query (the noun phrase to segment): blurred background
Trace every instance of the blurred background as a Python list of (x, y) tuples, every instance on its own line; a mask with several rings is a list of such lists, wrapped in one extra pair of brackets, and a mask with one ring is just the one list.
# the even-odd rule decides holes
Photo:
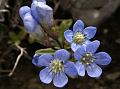
[[(54, 16), (55, 20), (57, 20), (72, 19), (74, 23), (77, 19), (81, 19), (85, 22), (86, 26), (90, 26), (90, 25), (98, 27), (96, 37), (93, 39), (97, 39), (101, 41), (101, 45), (98, 51), (105, 51), (110, 54), (112, 58), (112, 62), (107, 66), (103, 67), (103, 73), (101, 77), (99, 78), (94, 79), (87, 76), (83, 77), (79, 77), (75, 79), (69, 79), (69, 83), (62, 89), (116, 89), (120, 89), (120, 0), (47, 0), (47, 5), (51, 6), (54, 10)], [(34, 66), (31, 61), (34, 54), (36, 50), (43, 48), (45, 48), (45, 46), (39, 44), (39, 43), (31, 41), (31, 40), (26, 32), (21, 19), (19, 15), (19, 9), (20, 7), (25, 5), (30, 6), (32, 1), (33, 0), (0, 0), (0, 89), (58, 89), (51, 84), (47, 85), (40, 82), (38, 74), (40, 69)], [(20, 47), (25, 48), (25, 49), (27, 53), (24, 53), (19, 62), (15, 70), (11, 76), (9, 74), (13, 68), (17, 58), (20, 53), (20, 49), (18, 46), (14, 45), (14, 42), (18, 42), (20, 45)]]

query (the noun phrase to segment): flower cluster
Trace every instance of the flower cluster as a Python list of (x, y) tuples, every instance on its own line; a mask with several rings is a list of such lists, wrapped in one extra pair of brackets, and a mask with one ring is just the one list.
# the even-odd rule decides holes
[[(97, 40), (93, 41), (89, 40), (91, 39), (95, 36), (96, 32), (96, 27), (91, 26), (89, 27), (84, 28), (84, 24), (81, 20), (77, 20), (73, 26), (73, 29), (71, 30), (69, 29), (64, 32), (64, 36), (66, 40), (71, 46), (72, 52), (67, 51), (64, 47), (58, 50), (54, 53), (50, 54), (49, 52), (40, 54), (35, 54), (32, 60), (32, 63), (37, 66), (40, 67), (45, 68), (41, 70), (39, 74), (40, 80), (44, 83), (48, 84), (52, 82), (57, 87), (64, 87), (68, 82), (68, 77), (73, 78), (77, 77), (78, 76), (85, 76), (85, 72), (87, 72), (88, 76), (93, 77), (100, 77), (101, 73), (102, 75), (102, 70), (100, 67), (100, 65), (108, 65), (111, 61), (111, 57), (105, 52), (100, 52), (96, 53), (96, 51), (98, 48), (100, 44), (101, 43)], [(43, 37), (44, 33), (44, 29), (51, 29), (50, 27), (52, 26), (53, 22), (53, 12), (52, 8), (47, 5), (45, 0), (33, 0), (32, 5), (31, 3), (31, 8), (27, 6), (25, 6), (21, 7), (19, 12), (22, 19), (25, 27), (28, 33), (32, 34), (34, 36), (39, 39)]]
[(74, 59), (78, 61), (77, 62), (73, 62), (67, 59), (70, 59), (70, 54), (67, 50), (63, 49), (58, 50), (53, 54), (55, 55), (45, 54), (41, 55), (35, 54), (32, 61), (34, 65), (40, 67), (44, 66), (45, 67), (42, 71), (41, 69), (39, 76), (41, 81), (47, 84), (53, 81), (53, 84), (57, 87), (62, 87), (66, 85), (68, 81), (67, 75), (68, 77), (74, 78), (79, 75), (79, 76), (83, 76), (85, 75), (85, 71), (87, 71), (87, 74), (91, 77), (99, 77), (102, 73), (102, 69), (97, 65), (108, 65), (111, 61), (111, 57), (105, 52), (100, 52), (96, 53), (96, 51), (98, 48), (100, 44), (101, 43), (97, 40), (93, 41), (88, 40), (92, 38), (93, 38), (96, 32), (96, 28), (94, 27), (88, 27), (83, 30), (84, 26), (83, 22), (80, 20), (79, 20), (74, 24), (73, 28), (73, 32), (72, 30), (66, 30), (64, 33), (64, 35), (66, 39), (70, 44), (71, 42), (71, 49), (73, 50), (74, 54)]

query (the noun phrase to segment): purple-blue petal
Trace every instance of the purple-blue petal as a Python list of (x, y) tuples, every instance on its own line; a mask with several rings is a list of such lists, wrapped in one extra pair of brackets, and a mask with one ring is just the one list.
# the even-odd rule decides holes
[(37, 8), (38, 15), (41, 19), (40, 23), (41, 23), (42, 26), (47, 26), (45, 25), (49, 26), (52, 26), (53, 24), (53, 9), (47, 5), (41, 4), (43, 5), (39, 4), (38, 3), (39, 6)]
[(85, 76), (85, 65), (78, 61), (76, 64), (76, 68), (79, 76)]
[(87, 27), (84, 29), (84, 33), (88, 39), (90, 39), (94, 37), (96, 33), (96, 27)]
[(54, 59), (52, 55), (48, 54), (44, 54), (40, 56), (38, 60), (38, 65), (41, 66), (49, 66), (51, 61)]
[(43, 83), (49, 84), (52, 80), (54, 76), (54, 73), (50, 72), (50, 69), (48, 67), (44, 68), (44, 69), (40, 71), (39, 75), (40, 79)]
[(77, 71), (74, 63), (72, 62), (68, 62), (64, 65), (65, 71), (65, 72), (69, 77), (74, 78), (77, 76)]
[(28, 33), (29, 32), (34, 32), (36, 28), (38, 25), (39, 24), (35, 21), (30, 12), (29, 12), (25, 14), (23, 20), (24, 25)]
[[(84, 48), (85, 47), (93, 41), (87, 40), (83, 43)], [(86, 49), (85, 50), (86, 52)]]
[(53, 80), (53, 84), (57, 87), (64, 87), (68, 82), (68, 78), (65, 74), (64, 72), (60, 72), (60, 73), (55, 74), (55, 76)]
[(31, 5), (31, 13), (32, 15), (38, 23), (40, 23), (40, 19), (42, 18), (39, 18), (38, 13), (36, 9), (37, 9), (37, 6), (38, 2), (34, 1)]
[(79, 32), (83, 32), (84, 27), (84, 23), (80, 20), (77, 20), (73, 26), (73, 29), (74, 33)]
[(20, 17), (23, 19), (26, 13), (30, 12), (30, 7), (26, 6), (24, 6), (20, 8), (19, 11)]
[(86, 67), (87, 73), (90, 77), (100, 77), (101, 73), (102, 75), (102, 70), (99, 66), (94, 63), (91, 64)]
[(74, 54), (74, 58), (77, 60), (80, 60), (83, 56), (85, 53), (85, 47), (84, 46), (80, 46), (75, 52)]
[(111, 62), (111, 58), (108, 53), (104, 52), (100, 52), (98, 53), (97, 53), (94, 55), (96, 59), (95, 62), (100, 65), (107, 65)]
[(41, 54), (36, 54), (33, 56), (32, 63), (36, 66), (40, 66), (38, 63), (38, 62), (40, 55)]
[(70, 58), (70, 54), (67, 50), (63, 49), (59, 49), (61, 50), (57, 50), (54, 54), (54, 58), (57, 59), (62, 60), (64, 62)]
[(101, 43), (97, 40), (96, 40), (92, 42), (91, 42), (87, 45), (86, 46), (86, 52), (89, 53), (95, 53), (98, 48), (100, 44)]
[(73, 31), (69, 30), (67, 30), (64, 32), (64, 36), (66, 40), (70, 43), (73, 41)]
[(71, 49), (75, 52), (78, 48), (82, 46), (82, 45), (77, 44), (73, 42), (72, 44), (71, 42)]

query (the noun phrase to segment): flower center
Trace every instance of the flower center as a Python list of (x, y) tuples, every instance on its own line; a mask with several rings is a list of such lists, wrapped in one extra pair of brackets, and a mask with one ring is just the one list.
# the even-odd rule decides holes
[(84, 34), (82, 34), (79, 32), (77, 32), (74, 37), (73, 40), (75, 43), (80, 44), (84, 42), (85, 38)]
[(81, 59), (80, 61), (84, 64), (88, 65), (94, 62), (95, 58), (93, 57), (91, 53), (86, 53)]
[(51, 68), (52, 72), (57, 73), (63, 71), (64, 71), (64, 66), (62, 62), (60, 60), (56, 59), (57, 60), (53, 60), (51, 63)]

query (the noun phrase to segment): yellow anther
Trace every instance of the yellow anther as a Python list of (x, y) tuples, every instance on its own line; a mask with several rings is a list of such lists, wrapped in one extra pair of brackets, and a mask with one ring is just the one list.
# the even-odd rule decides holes
[(78, 33), (76, 33), (73, 39), (74, 42), (78, 44), (82, 44), (80, 43), (84, 42), (85, 38), (84, 34), (81, 34), (79, 31)]
[(52, 72), (56, 73), (59, 72), (64, 71), (64, 66), (60, 60), (56, 59), (57, 60), (53, 60), (51, 63), (51, 68)]

